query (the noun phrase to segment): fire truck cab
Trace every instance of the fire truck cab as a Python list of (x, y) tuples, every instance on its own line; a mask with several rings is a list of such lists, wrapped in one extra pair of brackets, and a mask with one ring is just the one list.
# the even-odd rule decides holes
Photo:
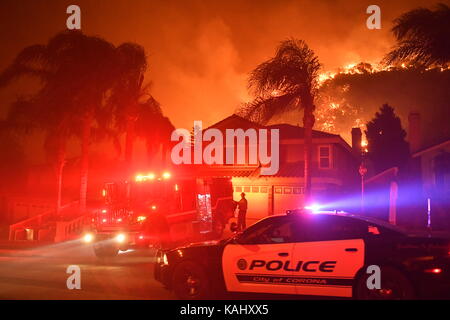
[(106, 183), (103, 190), (104, 206), (95, 211), (92, 218), (91, 232), (84, 234), (84, 241), (93, 243), (95, 254), (100, 257), (115, 256), (120, 250), (126, 250), (132, 246), (140, 246), (147, 247), (151, 245), (164, 248), (169, 248), (195, 241), (219, 239), (230, 218), (234, 215), (235, 204), (232, 198), (233, 193), (231, 179), (223, 178), (174, 175), (167, 171), (159, 173), (138, 174), (130, 180)]

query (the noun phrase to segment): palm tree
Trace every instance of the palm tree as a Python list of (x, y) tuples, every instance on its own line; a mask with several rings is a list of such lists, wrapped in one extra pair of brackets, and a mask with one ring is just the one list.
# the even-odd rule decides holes
[(310, 201), (311, 191), (311, 165), (312, 143), (312, 130), (315, 120), (314, 114), (315, 106), (314, 101), (317, 91), (317, 81), (320, 64), (316, 55), (303, 40), (288, 39), (280, 43), (273, 58), (259, 65), (250, 73), (249, 86), (257, 97), (253, 102), (245, 106), (240, 110), (240, 114), (254, 121), (261, 123), (266, 123), (276, 116), (290, 110), (303, 110), (303, 119), (305, 148), (304, 157), (305, 202)]
[(137, 136), (145, 140), (147, 152), (147, 158), (149, 165), (157, 165), (155, 156), (160, 152), (162, 157), (160, 160), (162, 165), (166, 164), (166, 160), (167, 151), (172, 144), (171, 138), (171, 134), (175, 128), (169, 119), (163, 115), (160, 105), (151, 95), (147, 100), (139, 105), (139, 116), (135, 128)]
[(20, 98), (14, 102), (8, 112), (7, 119), (3, 122), (7, 124), (6, 131), (22, 134), (29, 134), (35, 131), (39, 131), (44, 132), (44, 148), (49, 162), (54, 165), (56, 176), (56, 204), (55, 202), (56, 215), (58, 215), (61, 206), (62, 186), (62, 173), (65, 162), (66, 148), (67, 141), (71, 135), (75, 132), (77, 128), (69, 123), (62, 121), (56, 117), (49, 116), (49, 114), (44, 112), (44, 108), (41, 104), (40, 95), (38, 94), (32, 99), (28, 99)]
[(125, 162), (129, 171), (132, 167), (133, 146), (136, 138), (141, 138), (145, 140), (146, 144), (149, 163), (153, 161), (157, 148), (163, 146), (163, 150), (169, 140), (170, 142), (170, 135), (174, 128), (168, 119), (163, 114), (159, 103), (150, 93), (151, 83), (144, 84), (144, 77), (147, 67), (147, 62), (145, 52), (142, 46), (132, 43), (124, 43), (117, 48), (119, 58), (120, 78), (109, 101), (114, 111), (116, 128), (121, 133), (125, 132)]
[(143, 80), (147, 65), (146, 55), (143, 47), (139, 45), (131, 43), (124, 43), (117, 48), (119, 69), (121, 74), (120, 79), (117, 83), (113, 94), (110, 99), (114, 113), (116, 122), (116, 126), (119, 132), (125, 132), (125, 162), (129, 168), (132, 161), (133, 148), (135, 137), (135, 124), (139, 116), (139, 105), (143, 95), (146, 93), (147, 87), (143, 86)]
[(86, 206), (89, 148), (92, 128), (106, 128), (112, 117), (110, 111), (105, 108), (104, 99), (114, 85), (119, 71), (116, 61), (117, 56), (114, 46), (101, 38), (87, 36), (78, 31), (68, 31), (57, 34), (45, 45), (35, 45), (27, 47), (20, 52), (13, 62), (0, 76), (0, 86), (5, 86), (17, 77), (26, 76), (33, 76), (38, 78), (43, 85), (27, 104), (15, 110), (17, 119), (17, 113), (29, 114), (26, 117), (33, 122), (35, 126), (47, 132), (46, 146), (48, 150), (56, 150), (57, 183), (58, 187), (57, 210), (60, 204), (60, 190), (66, 142), (70, 136), (75, 135), (80, 138), (82, 147), (81, 160), (80, 211), (84, 213)]
[(397, 42), (396, 46), (387, 55), (384, 59), (385, 64), (392, 64), (405, 62), (413, 64), (423, 65), (424, 67), (439, 66), (444, 66), (448, 64), (450, 60), (450, 8), (444, 4), (439, 4), (434, 11), (429, 9), (421, 8), (415, 9), (405, 13), (395, 20), (392, 30)]

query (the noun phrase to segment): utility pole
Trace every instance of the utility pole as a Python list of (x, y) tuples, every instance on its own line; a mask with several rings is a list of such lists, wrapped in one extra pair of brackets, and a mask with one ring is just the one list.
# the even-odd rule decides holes
[(359, 167), (359, 173), (361, 177), (361, 214), (364, 213), (364, 177), (367, 172), (367, 168), (365, 167), (364, 162), (361, 162), (360, 166)]

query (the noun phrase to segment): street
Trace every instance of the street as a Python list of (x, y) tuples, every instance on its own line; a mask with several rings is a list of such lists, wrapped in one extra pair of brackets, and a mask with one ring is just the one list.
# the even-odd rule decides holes
[[(95, 257), (91, 247), (77, 242), (67, 242), (43, 247), (36, 249), (20, 250), (0, 249), (0, 299), (128, 299), (174, 299), (173, 294), (165, 289), (162, 285), (153, 279), (154, 250), (142, 250), (122, 252), (116, 258), (102, 261)], [(67, 278), (71, 275), (66, 273), (67, 267), (71, 265), (78, 265), (81, 270), (81, 290), (68, 290), (66, 284)]]

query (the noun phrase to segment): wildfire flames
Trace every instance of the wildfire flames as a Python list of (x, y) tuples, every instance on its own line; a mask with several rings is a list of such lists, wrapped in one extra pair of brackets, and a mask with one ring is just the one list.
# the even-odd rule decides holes
[[(387, 66), (382, 64), (376, 63), (363, 63), (352, 63), (340, 68), (336, 72), (328, 71), (323, 73), (319, 75), (319, 85), (321, 85), (328, 80), (334, 79), (337, 75), (344, 74), (361, 74), (374, 73), (386, 71), (388, 72), (400, 69), (405, 69), (414, 68), (414, 65), (408, 65), (404, 63), (398, 66), (389, 65)], [(442, 67), (436, 68), (431, 67), (424, 69), (427, 71), (434, 69), (438, 69), (442, 72), (450, 69), (450, 65), (446, 67)]]
[[(385, 65), (378, 63), (363, 63), (351, 63), (334, 71), (327, 71), (320, 74), (318, 78), (319, 91), (318, 108), (316, 113), (317, 129), (332, 133), (336, 133), (348, 138), (348, 132), (341, 132), (337, 127), (339, 119), (337, 118), (344, 117), (354, 119), (351, 127), (359, 127), (363, 132), (365, 129), (365, 124), (368, 119), (362, 119), (358, 107), (350, 105), (347, 101), (331, 92), (325, 94), (321, 91), (326, 91), (326, 84), (330, 81), (334, 80), (338, 75), (357, 75), (372, 74), (380, 72), (387, 72), (412, 69), (417, 68), (415, 66), (403, 63), (397, 66), (389, 65)], [(448, 65), (447, 67), (432, 67), (424, 69), (424, 71), (437, 70), (442, 72), (450, 69)], [(343, 93), (351, 89), (348, 85), (339, 86), (339, 90)], [(367, 149), (367, 142), (363, 136), (362, 146), (364, 151)]]

